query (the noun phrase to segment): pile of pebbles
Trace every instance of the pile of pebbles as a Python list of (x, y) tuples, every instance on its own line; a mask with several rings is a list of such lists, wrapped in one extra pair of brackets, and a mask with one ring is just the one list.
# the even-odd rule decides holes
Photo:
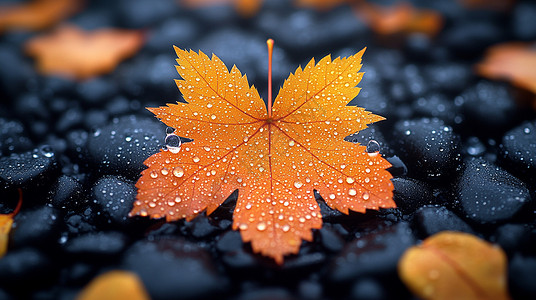
[[(445, 18), (445, 28), (433, 39), (416, 33), (386, 42), (377, 36), (345, 6), (323, 12), (293, 6), (290, 1), (266, 0), (260, 12), (251, 18), (241, 18), (231, 6), (211, 6), (193, 10), (179, 6), (175, 0), (101, 1), (89, 1), (85, 9), (67, 21), (86, 29), (106, 27), (139, 28), (147, 31), (147, 41), (141, 51), (108, 75), (80, 82), (37, 74), (32, 60), (24, 55), (23, 44), (37, 33), (10, 31), (0, 36), (0, 213), (10, 213), (17, 203), (19, 187), (23, 192), (23, 204), (9, 236), (9, 251), (0, 261), (0, 299), (73, 299), (92, 278), (108, 270), (121, 269), (137, 273), (152, 299), (198, 299), (202, 298), (255, 299), (414, 299), (398, 277), (396, 267), (402, 252), (427, 237), (445, 229), (470, 233), (503, 247), (508, 257), (509, 293), (516, 299), (536, 299), (536, 212), (536, 113), (518, 102), (518, 91), (506, 83), (487, 80), (474, 74), (473, 67), (490, 45), (513, 40), (536, 41), (536, 3), (518, 0), (511, 11), (469, 10), (450, 0), (414, 2), (438, 10)], [(172, 79), (177, 78), (172, 45), (217, 54), (228, 66), (237, 65), (259, 89), (261, 95), (266, 95), (267, 65), (265, 39), (274, 38), (274, 86), (278, 86), (299, 65), (331, 53), (332, 57), (352, 55), (366, 46), (360, 95), (352, 102), (388, 119), (347, 138), (366, 145), (372, 139), (379, 143), (383, 155), (391, 162), (397, 208), (346, 215), (329, 208), (317, 194), (324, 219), (323, 229), (315, 230), (313, 242), (304, 242), (298, 255), (288, 256), (282, 266), (253, 252), (231, 228), (232, 214), (238, 193), (234, 193), (210, 216), (202, 214), (190, 222), (171, 222), (127, 217), (137, 194), (135, 186), (145, 159), (163, 147), (166, 127), (144, 109), (178, 101), (181, 97)]]

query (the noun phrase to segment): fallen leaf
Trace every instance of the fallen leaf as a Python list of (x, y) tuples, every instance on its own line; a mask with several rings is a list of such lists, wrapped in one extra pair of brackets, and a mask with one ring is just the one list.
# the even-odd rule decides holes
[(488, 49), (483, 61), (476, 65), (476, 72), (481, 75), (490, 79), (511, 81), (516, 86), (528, 90), (536, 95), (536, 44), (532, 43), (514, 42), (510, 42), (493, 46)]
[(196, 8), (214, 5), (224, 5), (226, 4), (233, 5), (239, 14), (244, 17), (251, 17), (258, 13), (262, 5), (263, 0), (182, 0), (181, 3), (187, 7)]
[(76, 300), (114, 300), (118, 299), (141, 300), (149, 300), (150, 298), (143, 285), (143, 284), (136, 274), (126, 271), (113, 270), (100, 275), (91, 281), (81, 292), (78, 296)]
[(15, 209), (11, 213), (7, 214), (0, 214), (0, 258), (4, 256), (7, 251), (9, 235), (12, 227), (13, 219), (19, 211), (22, 204), (22, 191), (23, 190), (19, 189), (19, 200), (17, 205)]
[(443, 18), (438, 12), (427, 9), (421, 9), (414, 7), (411, 3), (405, 2), (399, 2), (391, 6), (383, 6), (363, 1), (356, 4), (354, 8), (358, 16), (375, 32), (382, 35), (390, 35), (400, 33), (422, 33), (430, 36), (434, 36), (443, 28)]
[(82, 5), (82, 1), (76, 0), (34, 0), (22, 4), (0, 5), (0, 33), (12, 29), (38, 30), (47, 28), (70, 16), (79, 11)]
[(509, 299), (506, 288), (507, 278), (507, 260), (505, 254), (500, 248), (467, 233), (445, 231), (434, 235), (424, 240), (422, 244), (408, 249), (399, 261), (398, 270), (401, 279), (416, 296), (423, 299), (445, 300), (456, 299), (479, 299), (498, 300)]
[(182, 79), (175, 81), (187, 102), (148, 109), (167, 125), (176, 129), (175, 133), (194, 140), (179, 147), (178, 137), (171, 133), (166, 140), (175, 146), (151, 156), (144, 162), (148, 166), (137, 183), (138, 195), (131, 214), (158, 218), (165, 217), (169, 221), (185, 218), (189, 221), (205, 209), (209, 215), (237, 188), (239, 193), (233, 218), (233, 228), (240, 230), (244, 242), (250, 242), (254, 251), (275, 259), (277, 263), (282, 263), (284, 255), (298, 252), (302, 240), (312, 240), (312, 229), (319, 229), (322, 224), (320, 209), (315, 199), (314, 190), (318, 191), (328, 205), (343, 212), (394, 207), (392, 177), (386, 170), (391, 165), (377, 152), (367, 154), (365, 146), (344, 141), (344, 137), (363, 129), (369, 124), (384, 119), (357, 106), (346, 106), (360, 91), (356, 86), (364, 74), (359, 72), (363, 50), (351, 57), (331, 59), (329, 54), (316, 64), (312, 59), (305, 68), (299, 68), (285, 81), (272, 107), (270, 83), (267, 107), (254, 87), (250, 87), (245, 76), (234, 65), (230, 72), (221, 60), (215, 55), (210, 58), (202, 52), (186, 51), (175, 47), (178, 58), (177, 70)]
[(39, 36), (29, 40), (25, 46), (25, 51), (28, 55), (36, 57), (37, 68), (41, 73), (49, 75), (57, 75), (79, 79), (85, 79), (113, 71), (121, 61), (134, 55), (140, 48), (145, 40), (142, 31), (115, 29), (102, 29), (91, 31), (84, 31), (74, 26), (62, 26), (49, 35)]

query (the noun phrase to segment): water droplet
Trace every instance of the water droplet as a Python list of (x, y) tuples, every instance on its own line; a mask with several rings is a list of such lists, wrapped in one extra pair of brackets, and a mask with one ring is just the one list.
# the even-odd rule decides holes
[(163, 175), (165, 176), (168, 175), (169, 172), (167, 168), (166, 169), (165, 167), (161, 169), (162, 176)]
[(525, 134), (530, 134), (531, 130), (531, 129), (527, 127), (526, 126), (523, 130)]
[(167, 127), (166, 130), (166, 135), (170, 135), (174, 133), (175, 129), (171, 127)]
[(156, 203), (155, 202), (151, 202), (147, 205), (152, 208), (156, 207)]
[(365, 201), (369, 199), (370, 197), (369, 193), (368, 192), (364, 192), (362, 196), (363, 200), (365, 200)]
[(183, 168), (178, 166), (173, 169), (173, 175), (180, 178), (181, 177), (184, 175), (184, 170)]
[(197, 156), (194, 156), (193, 159), (194, 163), (198, 163), (200, 160), (201, 159)]
[(330, 194), (329, 197), (329, 199), (333, 200), (334, 198), (335, 200), (335, 194)]
[(173, 206), (177, 203), (175, 201), (171, 200), (170, 200), (167, 202), (168, 206)]
[(165, 141), (166, 146), (169, 151), (173, 153), (178, 153), (180, 150), (181, 142), (180, 137), (174, 134), (170, 134), (166, 136)]
[(243, 223), (239, 225), (239, 229), (242, 230), (246, 230), (248, 229), (248, 225), (244, 223)]
[(210, 103), (208, 103), (207, 106), (207, 108), (210, 108), (214, 106)]
[(284, 225), (283, 224), (282, 229), (284, 232), (288, 232), (290, 230), (290, 226), (288, 225)]
[(350, 196), (354, 196), (358, 193), (357, 192), (355, 189), (351, 188), (352, 189), (349, 189), (348, 193)]
[(206, 146), (202, 148), (204, 149), (204, 150), (208, 152), (212, 149), (211, 148), (207, 146)]
[(257, 230), (262, 231), (266, 230), (267, 226), (266, 223), (262, 222), (261, 222), (257, 224)]
[(295, 187), (297, 188), (301, 188), (303, 185), (303, 183), (299, 181), (295, 181), (294, 184)]
[(346, 180), (347, 183), (350, 184), (354, 183), (356, 181), (351, 177), (347, 177)]
[(218, 117), (217, 116), (213, 114), (212, 116), (211, 114), (211, 119), (214, 120)]
[(174, 200), (176, 203), (180, 203), (182, 200), (180, 196), (176, 196)]
[(380, 151), (380, 147), (379, 143), (375, 140), (372, 139), (367, 143), (366, 150), (369, 156), (377, 156)]
[(55, 155), (52, 148), (48, 145), (42, 145), (44, 146), (40, 147), (40, 150), (43, 155), (44, 156), (49, 158)]
[(294, 140), (290, 140), (288, 144), (290, 146), (294, 146), (295, 145), (295, 141)]
[(159, 177), (158, 176), (157, 172), (156, 171), (152, 171), (150, 174), (150, 177), (155, 178)]

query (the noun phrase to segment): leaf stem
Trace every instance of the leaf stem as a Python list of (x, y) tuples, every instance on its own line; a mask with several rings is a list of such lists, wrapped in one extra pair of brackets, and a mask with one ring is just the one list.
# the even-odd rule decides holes
[(268, 114), (268, 118), (271, 119), (272, 117), (272, 60), (273, 46), (274, 42), (272, 38), (267, 40), (268, 54), (268, 102), (267, 106)]

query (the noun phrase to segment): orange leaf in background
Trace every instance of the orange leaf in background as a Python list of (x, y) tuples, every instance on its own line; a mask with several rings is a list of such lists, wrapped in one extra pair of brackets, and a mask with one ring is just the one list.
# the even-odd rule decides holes
[(355, 5), (355, 10), (359, 17), (370, 26), (372, 30), (381, 35), (389, 35), (399, 33), (422, 33), (431, 36), (435, 36), (441, 29), (443, 25), (443, 19), (441, 15), (433, 10), (421, 9), (416, 8), (412, 4), (404, 2), (400, 2), (395, 5), (387, 7), (368, 3), (364, 1)]
[(206, 209), (209, 215), (237, 188), (239, 193), (233, 218), (233, 228), (240, 230), (244, 242), (251, 242), (254, 251), (275, 259), (277, 263), (282, 263), (284, 255), (298, 252), (302, 240), (312, 240), (312, 229), (321, 228), (322, 218), (313, 191), (318, 191), (328, 205), (343, 212), (394, 207), (392, 177), (386, 170), (391, 165), (377, 153), (366, 153), (366, 147), (344, 141), (344, 137), (363, 129), (369, 124), (384, 119), (357, 106), (345, 106), (359, 93), (361, 59), (364, 49), (351, 57), (331, 59), (329, 55), (316, 63), (312, 59), (305, 68), (298, 68), (285, 82), (272, 106), (270, 87), (268, 109), (254, 87), (250, 87), (245, 76), (234, 65), (230, 72), (221, 60), (214, 55), (210, 58), (201, 52), (187, 51), (175, 47), (178, 58), (177, 70), (182, 79), (176, 82), (187, 103), (169, 104), (163, 107), (148, 109), (179, 135), (190, 138), (194, 141), (153, 155), (144, 162), (148, 166), (137, 183), (138, 196), (130, 215), (150, 216), (154, 218), (166, 217), (167, 222), (183, 218), (190, 220)]
[(36, 37), (28, 41), (25, 46), (25, 50), (28, 55), (36, 57), (38, 70), (43, 74), (52, 75), (58, 75), (80, 79), (85, 79), (113, 71), (122, 60), (134, 55), (140, 48), (145, 40), (142, 31), (113, 29), (101, 29), (93, 31), (84, 31), (74, 26), (62, 26), (53, 33), (48, 35)]
[(77, 300), (114, 300), (118, 299), (141, 300), (149, 300), (150, 298), (145, 289), (140, 279), (132, 272), (114, 270), (100, 275), (91, 281), (82, 291), (77, 297)]
[(348, 0), (295, 0), (295, 2), (297, 6), (314, 8), (319, 10), (323, 10), (325, 11), (346, 3), (351, 2)]
[(417, 297), (424, 299), (444, 300), (457, 299), (489, 299), (502, 300), (509, 299), (506, 288), (507, 278), (506, 256), (500, 248), (467, 233), (445, 231), (434, 235), (424, 240), (422, 244), (408, 249), (401, 258), (398, 265), (399, 274), (402, 280)]
[(479, 75), (492, 79), (499, 80), (508, 80), (518, 87), (529, 90), (536, 95), (536, 47), (534, 43), (511, 42), (493, 46), (488, 49), (483, 61), (476, 65), (476, 70)]
[(9, 214), (0, 214), (0, 258), (4, 256), (7, 251), (8, 241), (9, 237), (9, 233), (11, 230), (13, 222), (13, 219), (19, 211), (22, 204), (22, 191), (23, 190), (19, 189), (19, 200), (17, 205), (15, 209)]
[(263, 0), (181, 0), (181, 3), (188, 7), (196, 8), (213, 5), (222, 5), (227, 4), (234, 5), (235, 9), (241, 16), (246, 17), (251, 17), (255, 15), (261, 8)]
[(23, 4), (11, 5), (0, 5), (0, 33), (1, 33), (9, 29), (16, 29), (37, 30), (49, 27), (70, 16), (79, 10), (82, 5), (80, 0), (34, 0)]

